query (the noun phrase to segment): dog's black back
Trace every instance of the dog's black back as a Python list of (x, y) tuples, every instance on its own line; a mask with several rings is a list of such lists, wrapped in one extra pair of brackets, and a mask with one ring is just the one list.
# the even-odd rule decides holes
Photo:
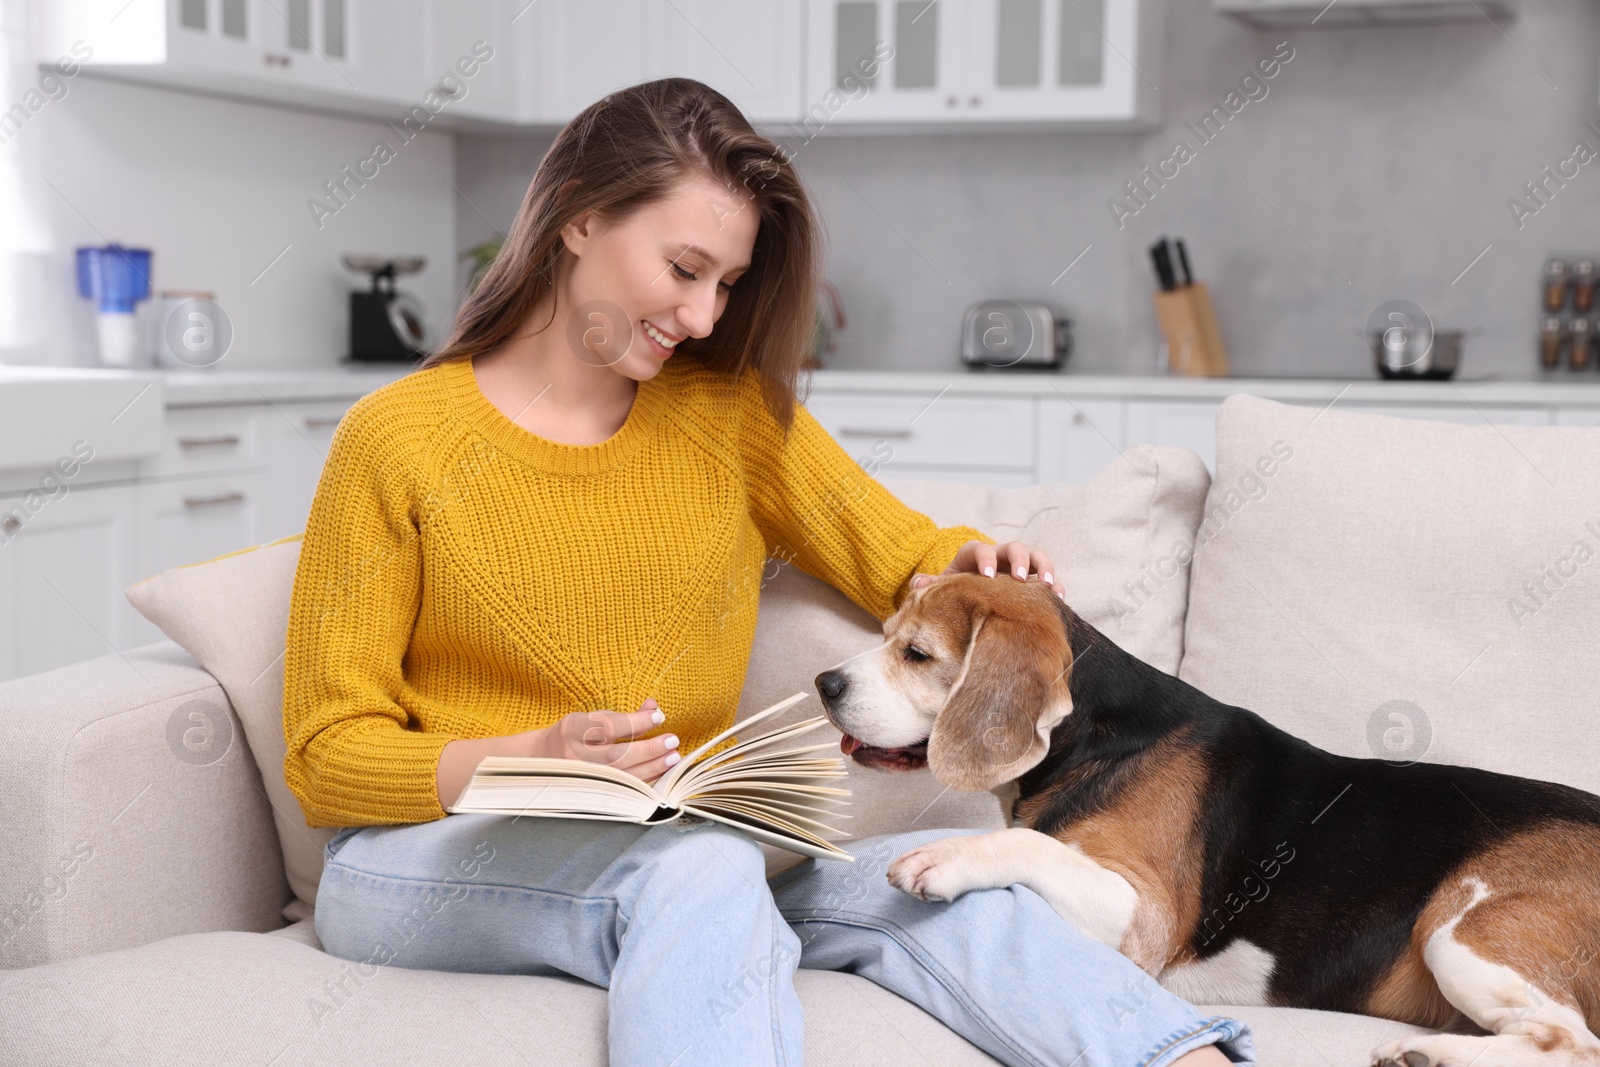
[(1553, 819), (1600, 827), (1600, 797), (1566, 786), (1458, 766), (1349, 758), (1328, 753), (1279, 729), (1251, 711), (1224, 704), (1128, 654), (1065, 606), (1060, 607), (1075, 657), (1068, 680), (1074, 709), (1054, 731), (1048, 755), (1018, 781), (1017, 809), (1033, 799), (1032, 828), (1063, 839), (1070, 824), (1108, 808), (1136, 781), (1151, 750), (1172, 740), (1200, 754), (1207, 779), (1194, 831), (1204, 839), (1200, 921), (1189, 934), (1190, 949), (1203, 961), (1243, 938), (1277, 960), (1268, 990), (1271, 1001), (1356, 1013), (1366, 1011), (1374, 984), (1405, 951), (1421, 911), (1448, 875), (1492, 843)]

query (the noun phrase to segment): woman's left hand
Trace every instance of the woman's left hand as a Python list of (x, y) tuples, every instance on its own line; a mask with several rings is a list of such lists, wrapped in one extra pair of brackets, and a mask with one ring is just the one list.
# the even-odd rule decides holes
[[(1015, 541), (994, 545), (978, 540), (969, 540), (961, 546), (952, 562), (941, 574), (978, 573), (994, 577), (1002, 568), (1018, 580), (1026, 580), (1030, 572), (1037, 573), (1045, 584), (1064, 600), (1064, 588), (1054, 579), (1052, 562), (1044, 551), (1030, 548), (1023, 542)], [(915, 574), (911, 581), (911, 588), (916, 589), (934, 580), (937, 575)]]

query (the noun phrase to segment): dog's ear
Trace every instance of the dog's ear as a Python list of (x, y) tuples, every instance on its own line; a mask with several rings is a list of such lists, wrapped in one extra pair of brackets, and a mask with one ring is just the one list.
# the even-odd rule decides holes
[(1073, 709), (1065, 676), (1073, 653), (1059, 628), (988, 613), (976, 613), (962, 671), (932, 726), (927, 747), (928, 767), (937, 780), (957, 790), (982, 791), (1017, 778), (1038, 763), (1048, 751), (1051, 730)]

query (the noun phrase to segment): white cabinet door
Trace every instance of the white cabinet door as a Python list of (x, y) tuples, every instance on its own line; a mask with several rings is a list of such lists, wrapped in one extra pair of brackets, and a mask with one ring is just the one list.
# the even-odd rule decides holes
[(131, 486), (76, 488), (21, 521), (7, 514), (18, 502), (15, 498), (0, 499), (0, 680), (29, 675), (161, 638), (142, 637), (135, 625), (142, 620), (122, 593), (136, 578), (137, 527), (136, 490)]
[(674, 0), (664, 14), (664, 54), (659, 76), (688, 76), (712, 86), (735, 103), (753, 124), (794, 123), (802, 112), (803, 9), (801, 0)]
[[(327, 84), (333, 92), (348, 91), (358, 95), (396, 102), (406, 110), (423, 106), (427, 94), (437, 83), (443, 71), (432, 69), (428, 47), (431, 26), (428, 0), (298, 0), (326, 11), (326, 5), (348, 6), (348, 58), (335, 58), (323, 50), (324, 65), (338, 80)], [(297, 0), (269, 0), (290, 11)]]
[(1127, 402), (1120, 399), (1103, 399), (1047, 397), (1040, 401), (1040, 446), (1037, 466), (1039, 482), (1087, 483), (1104, 468), (1120, 458), (1126, 436)]
[(663, 18), (662, 4), (640, 0), (540, 0), (528, 17), (537, 16), (538, 83), (536, 115), (541, 123), (564, 124), (589, 105), (615, 89), (651, 79)]
[(268, 456), (269, 471), (257, 542), (265, 542), (303, 531), (335, 429), (352, 401), (280, 403), (260, 412), (253, 418)]
[(426, 74), (433, 89), (450, 98), (452, 114), (514, 122), (533, 120), (532, 11), (524, 9), (528, 0), (429, 0), (430, 30), (425, 41), (427, 52)]
[(1153, 118), (1160, 39), (1158, 5), (1149, 0), (975, 0), (970, 6), (963, 116), (972, 120), (1068, 119), (1089, 122)]
[(612, 90), (663, 77), (681, 76), (703, 81), (728, 97), (754, 122), (793, 122), (800, 117), (802, 22), (801, 0), (676, 0), (671, 4), (652, 0), (541, 0), (537, 7), (538, 100), (535, 114), (541, 123), (564, 123)]
[(1593, 408), (1563, 407), (1556, 409), (1554, 421), (1558, 425), (1581, 426), (1600, 426), (1600, 407)]
[(969, 19), (969, 0), (808, 0), (806, 106), (820, 106), (827, 112), (818, 122), (957, 121), (967, 112), (966, 76), (962, 66)]
[(1186, 447), (1198, 454), (1211, 472), (1215, 474), (1215, 417), (1221, 400), (1200, 400), (1190, 401), (1133, 399), (1128, 404), (1126, 446), (1143, 443)]

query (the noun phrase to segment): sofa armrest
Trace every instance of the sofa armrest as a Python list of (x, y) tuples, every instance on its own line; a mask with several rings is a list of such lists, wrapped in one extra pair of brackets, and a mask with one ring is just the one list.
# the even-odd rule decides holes
[(138, 945), (184, 933), (224, 930), (265, 931), (279, 928), (289, 892), (268, 801), (237, 718), (219, 684), (180, 645), (163, 641), (0, 684), (0, 795), (6, 799), (0, 825), (0, 969), (12, 969)]

